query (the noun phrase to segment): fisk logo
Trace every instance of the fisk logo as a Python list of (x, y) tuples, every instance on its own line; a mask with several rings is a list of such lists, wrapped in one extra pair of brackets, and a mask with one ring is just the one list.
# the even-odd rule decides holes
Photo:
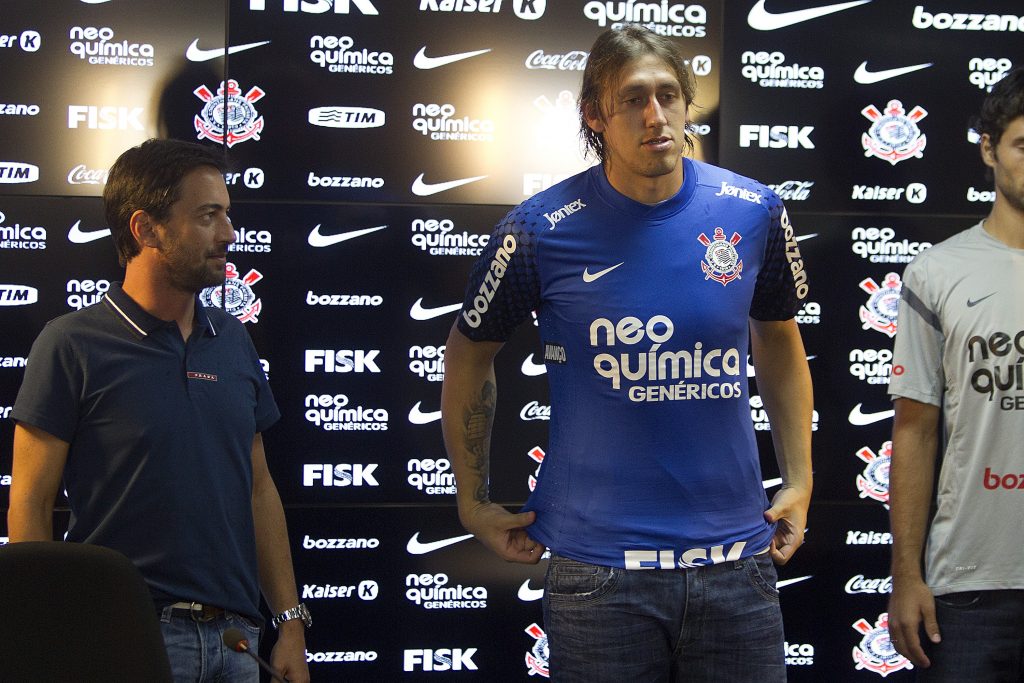
[(408, 649), (404, 651), (404, 671), (448, 671), (477, 670), (477, 666), (473, 660), (473, 655), (477, 652), (477, 648), (443, 648), (441, 649)]
[(145, 127), (140, 118), (145, 110), (141, 107), (68, 105), (68, 129), (77, 129), (81, 123), (83, 128), (103, 130), (133, 130), (144, 131)]
[(773, 126), (754, 124), (741, 124), (740, 129), (740, 147), (749, 147), (755, 144), (759, 147), (764, 148), (814, 149), (815, 147), (809, 136), (815, 126), (777, 125)]
[(375, 361), (380, 350), (356, 350), (306, 349), (304, 368), (306, 373), (312, 373), (321, 370), (327, 373), (344, 373), (353, 372), (360, 373), (364, 372), (377, 373), (381, 372)]
[[(334, 14), (349, 14), (353, 8), (365, 15), (379, 15), (378, 11), (370, 0), (281, 0), (283, 12), (298, 12), (316, 14), (326, 13), (333, 10)], [(249, 5), (250, 11), (266, 11), (267, 0), (250, 0)], [(278, 4), (271, 0), (272, 5)]]
[(319, 482), (321, 486), (328, 487), (370, 486), (377, 487), (379, 483), (373, 475), (379, 464), (304, 464), (303, 469), (303, 487), (313, 487)]

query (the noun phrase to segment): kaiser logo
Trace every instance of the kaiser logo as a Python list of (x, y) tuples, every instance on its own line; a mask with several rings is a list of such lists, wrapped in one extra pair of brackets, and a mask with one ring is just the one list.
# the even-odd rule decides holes
[(885, 441), (877, 454), (868, 447), (861, 448), (856, 454), (866, 465), (863, 473), (858, 475), (856, 481), (857, 487), (860, 491), (859, 498), (869, 498), (883, 504), (885, 508), (889, 510), (889, 478), (892, 449), (892, 441)]
[(34, 52), (38, 51), (41, 45), (41, 36), (39, 32), (34, 30), (25, 30), (20, 35), (10, 34), (4, 35), (0, 33), (0, 48), (12, 48), (16, 46), (27, 52)]
[(867, 133), (862, 135), (862, 143), (867, 157), (874, 156), (888, 161), (893, 165), (910, 158), (922, 158), (927, 141), (925, 136), (917, 126), (917, 122), (927, 116), (927, 111), (917, 105), (907, 115), (900, 100), (889, 100), (884, 112), (879, 111), (873, 104), (864, 108), (861, 113), (872, 122)]
[(528, 487), (531, 492), (535, 490), (540, 474), (541, 466), (545, 457), (545, 451), (538, 446), (527, 452), (527, 456), (532, 460), (537, 463), (537, 467), (534, 473), (528, 476)]
[(869, 295), (868, 302), (860, 307), (860, 317), (863, 329), (873, 329), (887, 335), (891, 338), (895, 336), (897, 329), (897, 320), (901, 283), (900, 275), (892, 272), (887, 274), (881, 286), (871, 278), (867, 278), (860, 283), (859, 287)]
[(385, 124), (385, 112), (377, 109), (360, 107), (326, 106), (310, 109), (308, 113), (308, 122), (312, 125), (323, 127), (359, 129), (380, 127)]
[(15, 306), (35, 304), (38, 300), (38, 291), (36, 288), (17, 284), (0, 284), (0, 306)]
[(244, 277), (240, 277), (239, 272), (233, 263), (226, 263), (226, 278), (223, 286), (215, 286), (204, 289), (200, 294), (200, 299), (205, 306), (221, 308), (244, 323), (259, 323), (258, 316), (262, 309), (262, 301), (253, 293), (252, 285), (263, 279), (263, 275), (258, 271), (251, 269)]
[(548, 638), (544, 630), (537, 623), (533, 623), (524, 630), (535, 641), (524, 657), (528, 675), (550, 678), (550, 673), (548, 661), (549, 655), (549, 645)]
[(743, 264), (735, 247), (742, 239), (738, 232), (733, 232), (732, 236), (727, 240), (722, 227), (715, 227), (712, 241), (702, 232), (697, 239), (706, 247), (704, 260), (701, 264), (706, 280), (710, 279), (720, 283), (724, 286), (730, 282), (741, 277)]
[(912, 669), (913, 665), (904, 657), (896, 651), (891, 642), (888, 627), (888, 613), (881, 613), (874, 626), (862, 617), (851, 626), (863, 636), (857, 647), (853, 648), (852, 654), (857, 670), (867, 670), (878, 674), (883, 677), (902, 669)]
[(194, 94), (205, 103), (200, 114), (194, 117), (194, 124), (198, 140), (208, 139), (213, 142), (226, 144), (229, 148), (237, 144), (251, 139), (258, 141), (264, 126), (264, 121), (253, 105), (267, 94), (258, 87), (254, 86), (243, 96), (237, 80), (229, 79), (218, 88), (216, 97), (205, 84), (195, 89)]
[(5, 161), (0, 161), (0, 184), (10, 184), (36, 182), (39, 178), (39, 168), (34, 165), (19, 162)]

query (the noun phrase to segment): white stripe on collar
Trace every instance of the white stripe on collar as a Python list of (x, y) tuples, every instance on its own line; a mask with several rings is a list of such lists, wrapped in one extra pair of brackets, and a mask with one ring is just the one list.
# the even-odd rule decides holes
[(148, 333), (136, 324), (112, 299), (109, 294), (105, 294), (104, 299), (135, 329), (143, 336), (148, 336)]

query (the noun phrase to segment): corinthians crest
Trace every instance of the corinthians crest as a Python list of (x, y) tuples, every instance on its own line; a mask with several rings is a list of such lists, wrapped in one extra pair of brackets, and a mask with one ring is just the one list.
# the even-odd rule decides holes
[(873, 329), (886, 334), (891, 338), (895, 336), (897, 328), (897, 316), (901, 285), (901, 278), (897, 273), (889, 272), (880, 286), (871, 278), (867, 278), (860, 283), (860, 288), (869, 294), (868, 302), (860, 308), (860, 317), (864, 330)]
[(549, 678), (549, 671), (548, 658), (549, 654), (548, 637), (542, 628), (537, 623), (533, 623), (524, 630), (529, 635), (535, 639), (535, 641), (530, 651), (526, 652), (525, 659), (528, 675), (532, 677), (536, 675), (545, 678)]
[(889, 478), (892, 449), (892, 441), (885, 441), (877, 454), (866, 446), (857, 451), (856, 456), (867, 464), (862, 474), (858, 474), (856, 481), (860, 494), (860, 498), (869, 498), (881, 502), (888, 510), (889, 490)]
[(927, 111), (917, 105), (907, 115), (900, 100), (890, 100), (884, 112), (880, 112), (873, 104), (864, 108), (861, 113), (872, 122), (868, 132), (862, 135), (862, 143), (865, 150), (865, 156), (874, 156), (888, 161), (893, 165), (913, 157), (921, 157), (927, 141), (925, 136), (917, 126), (917, 122), (927, 116)]
[(712, 240), (702, 232), (697, 239), (706, 247), (704, 260), (701, 264), (706, 280), (710, 279), (719, 282), (724, 286), (733, 280), (741, 277), (743, 263), (735, 247), (743, 238), (735, 231), (727, 241), (722, 227), (715, 227)]
[(885, 677), (889, 674), (905, 668), (910, 669), (914, 668), (911, 662), (897, 652), (891, 643), (888, 628), (888, 613), (882, 613), (873, 627), (866, 619), (861, 618), (851, 626), (863, 635), (859, 645), (852, 650), (852, 656), (858, 670), (865, 669)]
[(237, 318), (244, 323), (257, 323), (259, 314), (262, 309), (262, 301), (255, 294), (252, 289), (252, 285), (263, 279), (263, 275), (254, 269), (249, 271), (244, 277), (239, 277), (239, 273), (233, 263), (229, 262), (226, 265), (226, 279), (223, 287), (215, 286), (204, 289), (199, 296), (204, 306), (221, 308)]
[(221, 84), (216, 96), (204, 85), (195, 89), (194, 94), (205, 103), (199, 115), (193, 119), (198, 140), (208, 139), (231, 147), (236, 144), (250, 139), (259, 141), (264, 125), (264, 119), (258, 113), (253, 105), (265, 95), (264, 90), (254, 86), (243, 96), (237, 81), (231, 79)]

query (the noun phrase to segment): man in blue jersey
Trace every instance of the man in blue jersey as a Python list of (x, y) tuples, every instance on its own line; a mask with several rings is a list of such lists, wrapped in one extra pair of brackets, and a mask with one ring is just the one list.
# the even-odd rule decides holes
[[(806, 357), (794, 316), (807, 293), (806, 275), (789, 219), (778, 196), (760, 183), (682, 156), (689, 147), (686, 112), (694, 97), (693, 82), (674, 43), (639, 26), (602, 33), (590, 51), (579, 102), (583, 138), (602, 163), (526, 200), (502, 219), (471, 275), (465, 303), (448, 339), (442, 403), (444, 437), (457, 479), (459, 516), (466, 529), (508, 562), (537, 563), (546, 546), (552, 553), (545, 584), (544, 613), (553, 679), (561, 681), (785, 680), (782, 627), (773, 563), (785, 563), (802, 542), (811, 490), (810, 444), (812, 395)], [(533, 311), (537, 314), (551, 392), (550, 439), (539, 481), (523, 512), (514, 514), (488, 500), (490, 433), (496, 398), (493, 359), (505, 340)], [(783, 484), (770, 503), (765, 495), (749, 408), (746, 353), (752, 349), (760, 394), (768, 411)]]
[(267, 465), (261, 433), (280, 416), (251, 340), (239, 321), (220, 309), (203, 307), (197, 293), (224, 281), (228, 247), (235, 240), (221, 157), (209, 148), (176, 140), (150, 140), (123, 153), (111, 168), (103, 197), (111, 232), (125, 276), (96, 305), (50, 320), (33, 345), (12, 417), (16, 421), (8, 525), (11, 542), (52, 540), (54, 500), (63, 481), (72, 515), (66, 540), (107, 546), (124, 554), (140, 569), (154, 600), (175, 681), (256, 681), (260, 673), (253, 659), (226, 649), (221, 638), (229, 628), (241, 629), (255, 648), (260, 635), (259, 594), (261, 589), (280, 629), (270, 662), (293, 682), (309, 681), (303, 632), (310, 615), (298, 601), (282, 504)]
[[(1024, 681), (1024, 526), (1024, 474), (1024, 365), (1024, 68), (1016, 68), (995, 85), (984, 102), (975, 127), (980, 136), (980, 153), (994, 180), (995, 200), (987, 218), (918, 255), (904, 273), (889, 392), (895, 405), (890, 487), (893, 591), (888, 605), (891, 644), (919, 668), (919, 681)], [(937, 488), (933, 473), (941, 450), (941, 465)]]

